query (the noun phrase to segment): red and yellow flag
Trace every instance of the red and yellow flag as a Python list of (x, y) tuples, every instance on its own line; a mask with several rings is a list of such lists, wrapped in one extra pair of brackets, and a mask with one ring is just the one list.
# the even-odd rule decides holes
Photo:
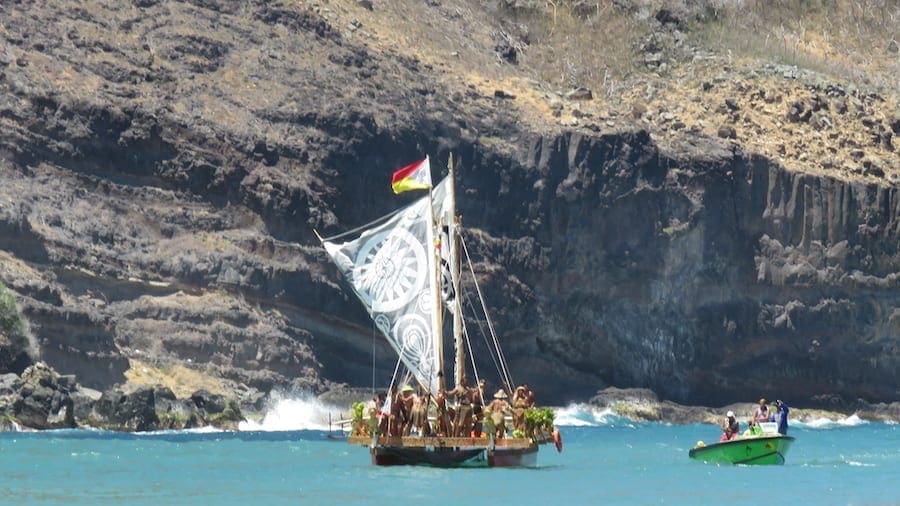
[(394, 193), (398, 194), (406, 191), (432, 188), (429, 157), (426, 158), (403, 167), (393, 173), (391, 184)]

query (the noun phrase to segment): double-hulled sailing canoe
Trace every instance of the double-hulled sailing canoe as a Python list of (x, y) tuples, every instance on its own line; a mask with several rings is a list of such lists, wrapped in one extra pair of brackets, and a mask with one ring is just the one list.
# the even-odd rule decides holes
[[(430, 159), (426, 158), (396, 171), (392, 182), (395, 192), (427, 189), (428, 195), (370, 224), (350, 232), (321, 240), (325, 249), (368, 312), (377, 328), (398, 355), (389, 391), (404, 383), (403, 391), (413, 391), (412, 383), (418, 386), (419, 399), (426, 399), (429, 424), (415, 433), (407, 425), (400, 429), (392, 408), (402, 399), (392, 395), (366, 410), (360, 409), (348, 440), (352, 444), (368, 446), (375, 465), (426, 465), (444, 467), (503, 467), (536, 465), (539, 445), (552, 442), (561, 450), (561, 437), (544, 410), (540, 421), (525, 416), (519, 389), (512, 390), (514, 383), (484, 305), (471, 266), (472, 282), (482, 310), (478, 328), (489, 330), (486, 342), (492, 343), (491, 360), (497, 367), (497, 383), (503, 387), (495, 396), (497, 402), (484, 407), (484, 432), (476, 413), (474, 422), (447, 424), (452, 409), (464, 414), (473, 405), (484, 405), (485, 392), (476, 387), (484, 378), (465, 350), (472, 350), (463, 309), (460, 278), (463, 252), (468, 260), (459, 218), (456, 214), (452, 157), (448, 165), (449, 173), (439, 184), (431, 186)], [(452, 318), (452, 340), (455, 351), (453, 366), (454, 387), (448, 392), (444, 377), (444, 317)], [(495, 430), (488, 409), (499, 413), (498, 426), (511, 417), (510, 430)], [(477, 381), (470, 389), (465, 379), (471, 371)], [(514, 399), (514, 406), (505, 405), (506, 396)], [(456, 407), (450, 402), (454, 394), (459, 402)]]

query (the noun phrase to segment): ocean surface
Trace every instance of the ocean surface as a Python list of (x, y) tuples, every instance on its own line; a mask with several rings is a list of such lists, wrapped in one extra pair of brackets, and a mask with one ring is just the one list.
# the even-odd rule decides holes
[(332, 408), (308, 400), (282, 401), (260, 424), (245, 423), (238, 432), (163, 432), (144, 434), (125, 434), (88, 430), (0, 433), (0, 504), (133, 505), (185, 504), (434, 505), (473, 505), (498, 504), (556, 506), (605, 504), (836, 505), (900, 505), (900, 424), (867, 423), (857, 419), (792, 421), (790, 434), (797, 438), (783, 466), (717, 466), (689, 460), (688, 451), (699, 440), (716, 441), (720, 432), (716, 426), (636, 423), (581, 405), (558, 410), (557, 419), (562, 428), (564, 451), (558, 454), (551, 444), (541, 448), (536, 469), (440, 469), (420, 467), (372, 467), (366, 448), (330, 438), (327, 419)]

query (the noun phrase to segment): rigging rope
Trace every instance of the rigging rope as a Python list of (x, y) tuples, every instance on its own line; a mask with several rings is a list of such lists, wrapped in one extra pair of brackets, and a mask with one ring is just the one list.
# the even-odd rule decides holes
[[(499, 363), (492, 346), (487, 337), (487, 333), (481, 323), (480, 319), (477, 318), (478, 314), (474, 306), (471, 301), (471, 297), (466, 293), (466, 302), (472, 314), (475, 315), (475, 321), (477, 324), (485, 345), (488, 351), (495, 368), (501, 376), (501, 380), (503, 380), (502, 373), (502, 369)], [(468, 330), (466, 325), (463, 325), (463, 331), (468, 341), (469, 337)]]
[(332, 242), (346, 236), (354, 234), (359, 231), (368, 229), (378, 225), (388, 220), (407, 208), (403, 207), (396, 210), (395, 210), (388, 214), (374, 220), (368, 223), (355, 228), (327, 238), (320, 238), (321, 242)]
[(479, 298), (488, 328), (496, 350), (498, 355), (501, 368), (501, 375), (510, 389), (514, 384), (506, 364), (506, 361), (500, 346), (484, 301), (484, 299), (476, 278), (466, 243), (463, 239), (462, 234), (459, 234), (459, 241), (465, 254), (473, 280), (474, 285)]
[[(466, 347), (468, 351), (468, 355), (471, 362), (473, 372), (475, 379), (475, 385), (480, 384), (480, 379), (477, 366), (475, 362), (474, 355), (468, 333), (464, 318), (461, 319), (463, 323), (462, 330), (466, 343)], [(463, 308), (461, 304), (458, 291), (455, 302), (456, 310), (462, 312)], [(492, 361), (493, 359), (493, 353), (491, 353)], [(496, 368), (496, 360), (494, 360), (495, 366)]]
[(398, 355), (398, 360), (392, 375), (391, 382), (389, 386), (388, 393), (388, 402), (386, 402), (386, 406), (393, 402), (393, 394), (395, 382), (400, 365), (402, 361), (402, 353)]
[(373, 397), (375, 396), (376, 386), (376, 362), (375, 358), (376, 346), (376, 333), (377, 331), (374, 320), (372, 320), (372, 384), (372, 393)]

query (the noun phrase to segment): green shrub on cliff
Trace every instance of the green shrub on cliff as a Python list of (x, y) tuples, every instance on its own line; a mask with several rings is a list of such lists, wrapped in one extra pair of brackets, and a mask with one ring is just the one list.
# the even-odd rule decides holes
[(15, 299), (2, 283), (0, 283), (0, 331), (7, 336), (13, 344), (20, 344), (24, 347), (27, 346), (27, 338), (25, 334), (25, 326), (24, 321), (19, 314), (16, 305)]
[(34, 361), (33, 357), (37, 356), (36, 347), (32, 345), (28, 334), (26, 321), (19, 314), (13, 295), (0, 282), (0, 373), (12, 372), (20, 374)]
[(15, 431), (19, 430), (19, 421), (12, 414), (7, 412), (8, 413), (0, 413), (0, 431), (6, 432)]

